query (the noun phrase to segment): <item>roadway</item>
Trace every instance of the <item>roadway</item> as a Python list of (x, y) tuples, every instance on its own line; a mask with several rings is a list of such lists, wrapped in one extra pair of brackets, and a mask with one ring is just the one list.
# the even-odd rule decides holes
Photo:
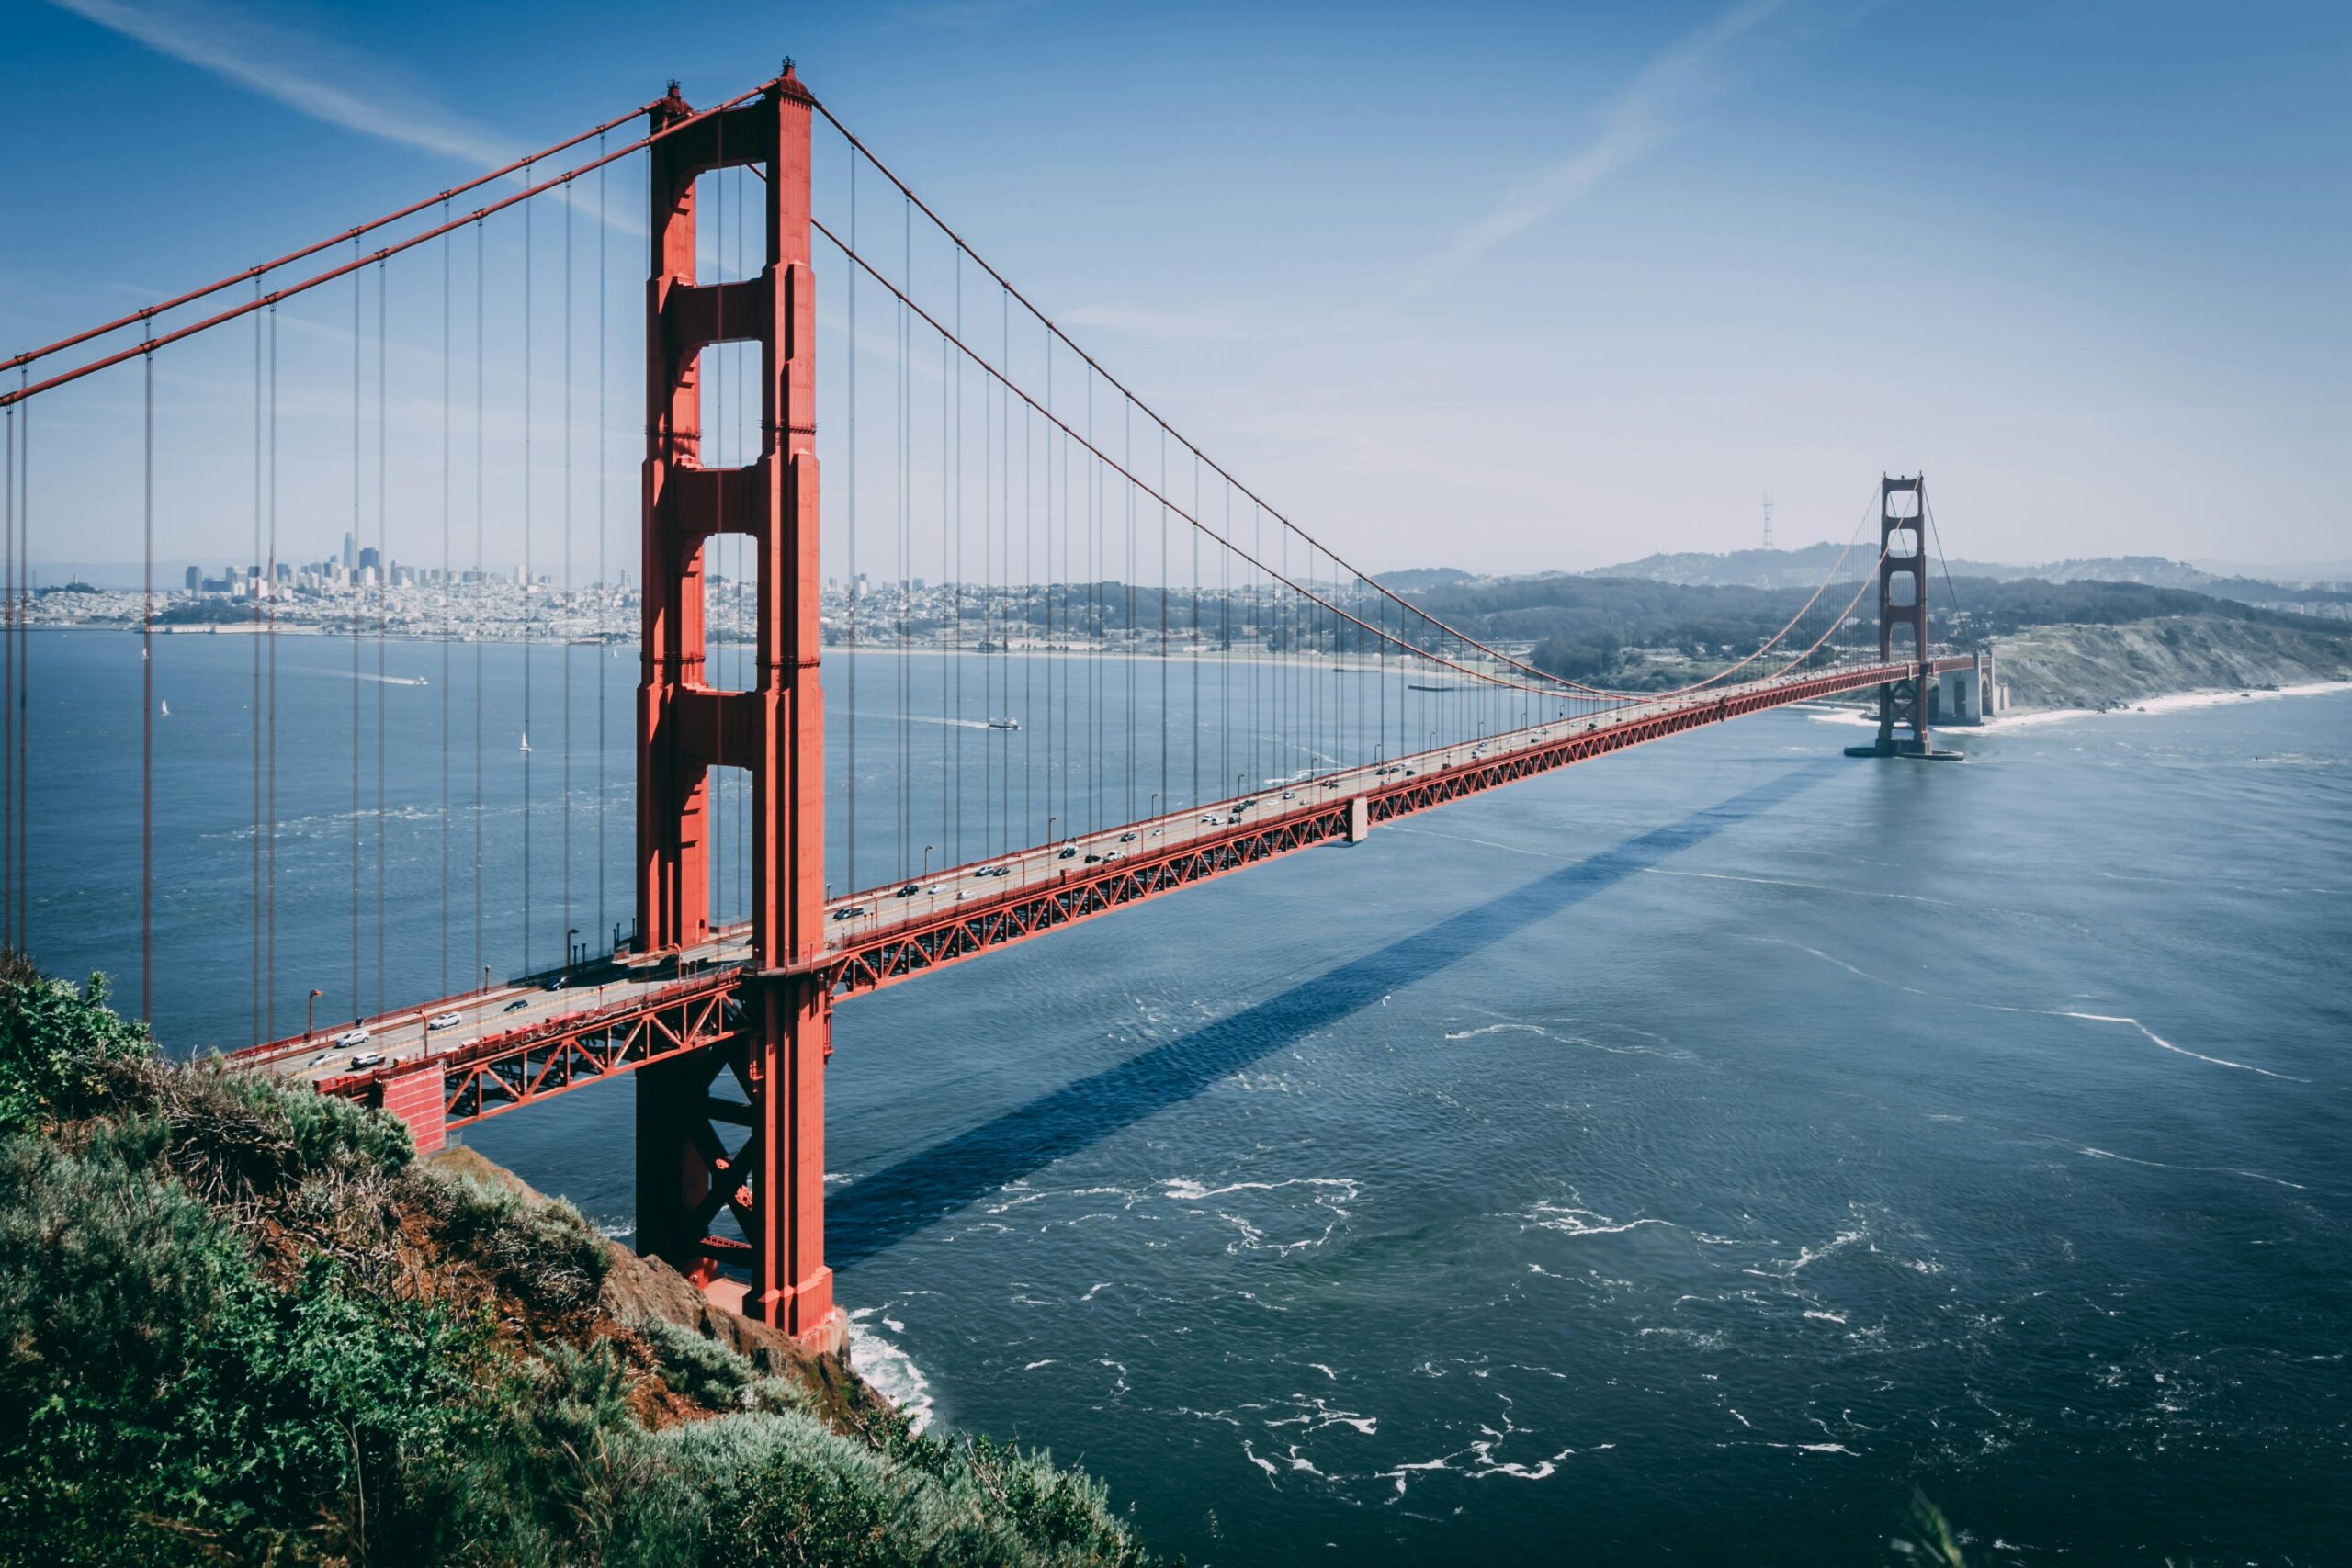
[[(1068, 874), (1228, 835), (1236, 829), (1419, 776), (1434, 776), (1590, 731), (1716, 703), (1721, 698), (1798, 684), (1833, 671), (1815, 670), (1683, 697), (1632, 704), (1307, 778), (1271, 781), (1252, 794), (1063, 838), (1015, 852), (844, 895), (825, 904), (828, 953), (847, 953), (902, 927), (927, 924), (966, 904), (991, 904), (1058, 881)], [(436, 999), (362, 1021), (369, 1038), (356, 1046), (332, 1043), (349, 1025), (333, 1026), (237, 1054), (236, 1061), (312, 1082), (401, 1065), (607, 1010), (625, 1013), (680, 982), (743, 965), (752, 958), (748, 926), (723, 928), (673, 959), (643, 967), (602, 959), (579, 967), (550, 989), (548, 976)], [(457, 1020), (435, 1029), (433, 1019)]]

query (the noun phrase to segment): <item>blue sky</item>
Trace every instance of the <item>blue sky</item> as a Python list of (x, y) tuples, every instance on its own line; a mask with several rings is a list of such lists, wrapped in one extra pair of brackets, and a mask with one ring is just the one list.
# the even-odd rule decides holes
[[(340, 6), (275, 0), (15, 0), (6, 22), (20, 155), (0, 169), (0, 343), (24, 345), (340, 228), (655, 96), (672, 73), (698, 104), (742, 89), (793, 53), (812, 88), (1077, 338), (1294, 517), (1376, 570), (1440, 563), (1492, 570), (1589, 567), (1659, 549), (1750, 545), (1769, 490), (1781, 543), (1847, 535), (1885, 469), (1926, 468), (1954, 554), (2020, 560), (2125, 552), (2286, 561), (2352, 555), (2339, 468), (2352, 425), (2351, 8), (2339, 5), (1757, 0), (1600, 6), (1085, 5), (997, 0), (841, 6), (642, 5)], [(127, 554), (133, 519), (111, 503), (37, 556), (99, 560)], [(185, 554), (232, 553), (239, 510), (190, 503)], [(639, 241), (611, 231), (615, 273), (634, 299)], [(181, 366), (175, 396), (201, 400), (202, 377)]]

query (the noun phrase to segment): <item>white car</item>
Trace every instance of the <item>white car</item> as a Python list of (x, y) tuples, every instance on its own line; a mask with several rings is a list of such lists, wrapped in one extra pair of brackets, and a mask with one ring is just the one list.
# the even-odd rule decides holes
[(350, 1059), (349, 1067), (354, 1070), (364, 1070), (381, 1066), (387, 1060), (382, 1053), (370, 1051), (355, 1054)]
[(427, 1023), (428, 1031), (439, 1031), (458, 1027), (462, 1021), (461, 1015), (458, 1012), (452, 1011), (430, 1019)]
[(367, 1029), (355, 1027), (334, 1036), (331, 1043), (339, 1050), (354, 1049), (366, 1044), (372, 1038)]

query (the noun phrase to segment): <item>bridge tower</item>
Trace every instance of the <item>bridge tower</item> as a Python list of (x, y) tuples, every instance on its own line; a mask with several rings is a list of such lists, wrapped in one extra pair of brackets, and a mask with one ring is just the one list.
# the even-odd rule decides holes
[[(749, 1264), (742, 1309), (818, 1346), (838, 1345), (843, 1328), (823, 1258), (823, 1067), (830, 1052), (831, 999), (819, 970), (823, 926), (823, 703), (819, 679), (819, 485), (815, 447), (815, 304), (811, 254), (811, 100), (789, 62), (760, 99), (691, 122), (650, 147), (651, 265), (647, 301), (647, 451), (643, 468), (642, 640), (639, 714), (637, 874), (640, 960), (690, 963), (711, 934), (706, 826), (710, 769), (741, 767), (751, 782), (752, 961), (736, 1030), (723, 1043), (638, 1074), (638, 1247), (673, 1262), (719, 1293), (721, 1262)], [(747, 691), (724, 691), (705, 684), (702, 565), (705, 545), (722, 533), (746, 536), (757, 558), (755, 680)], [(765, 266), (740, 281), (698, 283), (695, 181), (705, 172), (753, 165), (764, 175)], [(730, 342), (758, 345), (762, 405), (760, 453), (742, 468), (704, 467), (697, 385), (703, 351)], [(651, 114), (656, 130), (693, 118), (674, 85)], [(736, 1077), (749, 1103), (711, 1092), (722, 1071)], [(744, 1240), (709, 1234), (722, 1209), (735, 1216)], [(743, 1129), (731, 1154), (719, 1128)]]
[(1882, 478), (1882, 548), (1878, 599), (1881, 622), (1879, 658), (1882, 665), (1896, 662), (1896, 632), (1908, 631), (1910, 675), (1880, 687), (1879, 734), (1872, 744), (1845, 748), (1849, 756), (1883, 757), (1901, 756), (1938, 760), (1958, 757), (1934, 749), (1929, 729), (1929, 694), (1935, 679), (1929, 667), (1924, 475)]

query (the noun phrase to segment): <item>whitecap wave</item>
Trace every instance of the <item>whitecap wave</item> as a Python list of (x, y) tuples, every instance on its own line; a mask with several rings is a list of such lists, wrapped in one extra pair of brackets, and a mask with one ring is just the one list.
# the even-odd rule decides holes
[(866, 1325), (880, 1309), (868, 1307), (850, 1311), (848, 1324), (851, 1360), (862, 1379), (906, 1418), (912, 1432), (921, 1433), (929, 1427), (936, 1411), (928, 1378), (900, 1347)]

